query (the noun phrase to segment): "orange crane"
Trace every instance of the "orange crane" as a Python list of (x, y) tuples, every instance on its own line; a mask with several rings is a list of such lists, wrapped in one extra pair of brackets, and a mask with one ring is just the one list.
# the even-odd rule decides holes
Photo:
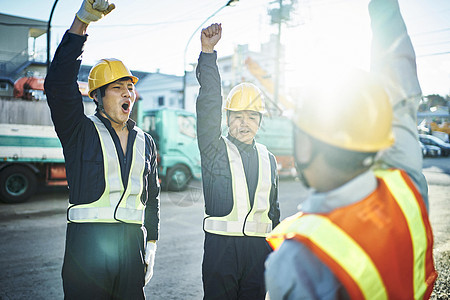
[[(45, 78), (37, 77), (21, 77), (15, 81), (14, 86), (14, 90), (13, 94), (15, 98), (19, 98), (27, 100), (41, 100), (46, 99), (45, 94), (44, 88), (44, 84)], [(88, 96), (88, 83), (79, 81), (78, 83), (80, 92), (84, 96)]]
[[(293, 129), (292, 124), (286, 117), (273, 115), (263, 119), (263, 123), (256, 137), (257, 141), (265, 145), (275, 156), (277, 160), (278, 170), (279, 176), (296, 176), (297, 174), (294, 161), (293, 152)], [(250, 73), (256, 78), (260, 85), (267, 94), (273, 95), (274, 91), (274, 84), (269, 74), (255, 61), (249, 57), (246, 58), (245, 63)], [(273, 103), (278, 110), (290, 110), (294, 108), (294, 105), (286, 96), (279, 94), (279, 103)]]
[[(274, 94), (274, 84), (272, 80), (270, 75), (263, 69), (261, 67), (256, 61), (249, 57), (247, 57), (245, 61), (247, 68), (251, 74), (255, 77), (265, 90), (268, 93), (272, 95)], [(282, 105), (284, 109), (293, 109), (294, 105), (289, 99), (280, 93), (278, 101)]]

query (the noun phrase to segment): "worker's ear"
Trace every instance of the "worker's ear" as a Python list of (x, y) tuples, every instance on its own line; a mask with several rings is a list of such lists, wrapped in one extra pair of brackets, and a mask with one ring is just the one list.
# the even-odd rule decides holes
[(99, 107), (99, 104), (97, 96), (97, 91), (94, 91), (92, 94), (94, 104), (95, 102), (96, 107), (96, 111), (98, 111)]
[(94, 102), (98, 103), (97, 95), (97, 91), (95, 89), (92, 93), (92, 95)]

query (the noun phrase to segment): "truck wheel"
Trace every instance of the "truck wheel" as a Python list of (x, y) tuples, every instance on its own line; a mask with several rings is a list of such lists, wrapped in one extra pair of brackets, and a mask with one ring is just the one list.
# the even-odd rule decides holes
[(181, 191), (185, 190), (191, 178), (190, 172), (186, 166), (182, 165), (175, 165), (174, 167), (170, 168), (165, 179), (166, 183), (164, 185), (168, 190), (173, 191)]
[(37, 180), (35, 175), (32, 171), (25, 167), (21, 166), (10, 166), (3, 169), (0, 173), (0, 198), (2, 202), (9, 203), (18, 203), (26, 201), (30, 197), (35, 193), (37, 186)]

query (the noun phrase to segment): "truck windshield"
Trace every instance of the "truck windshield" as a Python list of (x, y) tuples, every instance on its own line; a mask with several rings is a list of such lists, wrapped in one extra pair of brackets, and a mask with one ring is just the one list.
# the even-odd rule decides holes
[(180, 133), (192, 138), (196, 138), (196, 121), (194, 117), (193, 116), (179, 115), (178, 118), (178, 123), (179, 131)]
[(146, 132), (150, 134), (155, 142), (156, 144), (156, 146), (159, 150), (159, 137), (156, 126), (156, 116), (154, 115), (148, 115), (143, 117), (143, 123), (141, 129)]

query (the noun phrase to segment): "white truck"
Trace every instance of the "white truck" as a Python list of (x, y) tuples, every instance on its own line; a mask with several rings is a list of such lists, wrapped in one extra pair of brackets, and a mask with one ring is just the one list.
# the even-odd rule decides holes
[[(49, 185), (67, 185), (62, 147), (53, 127), (47, 102), (43, 93), (43, 80), (35, 88), (25, 85), (28, 91), (20, 93), (17, 89), (24, 88), (23, 84), (19, 87), (15, 86), (14, 96), (0, 98), (0, 201), (8, 203), (16, 203), (25, 201), (35, 193), (38, 187)], [(95, 103), (86, 101), (84, 104), (86, 113), (92, 114), (95, 109)]]
[(39, 185), (67, 185), (62, 148), (52, 125), (0, 124), (0, 198), (3, 202), (10, 203), (15, 203), (24, 201), (34, 194)]

